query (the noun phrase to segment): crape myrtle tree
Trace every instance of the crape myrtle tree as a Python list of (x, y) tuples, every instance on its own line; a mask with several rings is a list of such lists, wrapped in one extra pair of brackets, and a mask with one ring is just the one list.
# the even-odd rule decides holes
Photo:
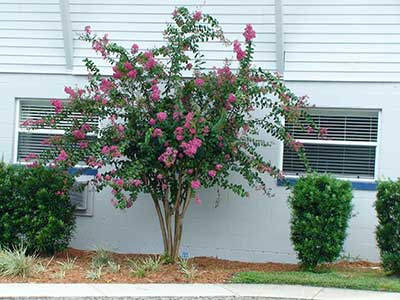
[[(269, 191), (262, 174), (267, 173), (274, 177), (282, 177), (280, 171), (260, 154), (260, 149), (271, 145), (259, 137), (265, 132), (301, 153), (302, 145), (294, 140), (284, 128), (282, 120), (289, 118), (295, 120), (306, 115), (306, 97), (297, 97), (285, 86), (278, 74), (274, 74), (252, 65), (256, 33), (250, 24), (246, 25), (243, 35), (244, 42), (235, 41), (231, 43), (225, 39), (216, 19), (199, 11), (191, 12), (182, 7), (174, 10), (171, 22), (164, 32), (165, 46), (142, 51), (135, 43), (129, 50), (109, 41), (108, 36), (98, 37), (88, 25), (80, 38), (92, 44), (93, 49), (112, 65), (113, 75), (109, 77), (102, 77), (96, 65), (89, 59), (84, 59), (90, 75), (86, 88), (65, 88), (70, 101), (51, 100), (55, 113), (45, 119), (25, 121), (24, 125), (31, 128), (50, 127), (57, 128), (67, 120), (73, 120), (62, 137), (53, 137), (43, 142), (52, 146), (33, 164), (40, 162), (67, 169), (76, 165), (82, 164), (99, 170), (93, 182), (98, 190), (111, 186), (111, 202), (116, 208), (124, 209), (132, 206), (140, 193), (150, 194), (160, 224), (165, 254), (173, 261), (177, 260), (182, 236), (182, 222), (191, 200), (201, 204), (198, 190), (215, 186), (232, 191), (241, 196), (248, 196), (247, 188), (231, 181), (229, 175), (234, 173), (243, 177), (250, 187)], [(231, 69), (228, 61), (219, 68), (208, 70), (204, 67), (204, 58), (200, 50), (200, 45), (213, 40), (233, 45), (233, 51), (238, 68)], [(259, 118), (254, 117), (254, 110), (266, 112)], [(91, 125), (94, 119), (99, 119), (99, 127)], [(27, 159), (37, 159), (33, 154)]]

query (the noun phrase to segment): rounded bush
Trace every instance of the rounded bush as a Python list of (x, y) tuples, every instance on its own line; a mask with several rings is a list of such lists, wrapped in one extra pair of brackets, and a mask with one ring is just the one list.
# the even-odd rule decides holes
[(65, 249), (68, 245), (75, 225), (74, 206), (70, 201), (69, 196), (69, 191), (73, 183), (73, 179), (67, 174), (59, 170), (40, 166), (33, 168), (28, 168), (21, 166), (10, 166), (0, 163), (0, 247), (12, 248), (22, 243), (27, 247), (30, 252), (51, 253)]
[(396, 181), (388, 180), (379, 182), (378, 186), (377, 199), (375, 205), (378, 219), (378, 223), (376, 233), (377, 244), (380, 249), (382, 264), (385, 270), (393, 273), (400, 274), (400, 178)]
[(299, 179), (293, 188), (292, 194), (289, 198), (289, 203), (291, 210), (291, 239), (300, 260), (304, 268), (313, 270), (318, 264), (332, 262), (338, 258), (342, 250), (346, 235), (346, 231), (352, 210), (352, 190), (351, 183), (349, 182), (336, 179), (329, 175), (310, 174)]

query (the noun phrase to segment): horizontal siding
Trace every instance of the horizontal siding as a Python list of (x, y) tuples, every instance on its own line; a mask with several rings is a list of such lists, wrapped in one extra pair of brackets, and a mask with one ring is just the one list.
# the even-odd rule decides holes
[[(70, 0), (71, 20), (75, 38), (74, 43), (74, 73), (80, 74), (86, 72), (82, 62), (83, 58), (88, 57), (93, 58), (102, 68), (102, 72), (110, 73), (110, 68), (92, 51), (87, 43), (78, 40), (78, 35), (86, 25), (91, 25), (92, 29), (100, 35), (109, 33), (109, 39), (120, 44), (129, 49), (133, 43), (138, 43), (141, 49), (147, 49), (159, 46), (164, 44), (162, 33), (167, 23), (171, 21), (171, 14), (176, 6), (185, 6), (192, 10), (198, 9), (205, 13), (210, 13), (219, 20), (226, 36), (229, 40), (243, 39), (242, 34), (245, 24), (252, 23), (257, 33), (255, 62), (259, 65), (270, 70), (275, 70), (276, 66), (275, 43), (275, 14), (274, 0), (252, 0), (247, 3), (237, 0), (209, 0), (205, 6), (202, 1), (151, 1), (151, 2), (135, 0), (136, 1), (117, 0), (112, 2), (103, 0)], [(217, 41), (201, 45), (207, 62), (205, 67), (221, 66), (225, 58), (234, 59), (232, 47), (226, 47)], [(238, 66), (233, 61), (232, 67)]]
[(380, 81), (400, 81), (400, 1), (396, 0), (317, 0), (285, 0), (283, 9), (285, 49), (285, 79), (290, 80), (319, 80)]
[(59, 1), (55, 0), (38, 1), (32, 0), (22, 0), (10, 1), (0, 0), (0, 72), (16, 72), (61, 73), (65, 72), (65, 59), (63, 38), (61, 25)]

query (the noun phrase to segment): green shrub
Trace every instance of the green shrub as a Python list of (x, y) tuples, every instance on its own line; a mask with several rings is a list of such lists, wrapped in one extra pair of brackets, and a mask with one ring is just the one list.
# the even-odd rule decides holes
[(376, 232), (376, 237), (378, 245), (380, 249), (382, 264), (385, 270), (394, 273), (400, 274), (400, 178), (396, 181), (381, 181), (378, 185), (377, 199), (375, 204), (378, 220), (378, 224)]
[(75, 223), (74, 208), (69, 199), (69, 191), (73, 183), (73, 179), (68, 175), (56, 169), (42, 167), (28, 168), (21, 166), (10, 166), (0, 162), (0, 247), (11, 248), (16, 247), (22, 243), (28, 247), (28, 252), (32, 252), (51, 253), (65, 249), (69, 242)]
[(333, 262), (338, 258), (342, 250), (348, 224), (352, 209), (352, 190), (350, 182), (338, 180), (328, 175), (311, 174), (300, 178), (293, 188), (292, 194), (289, 198), (289, 204), (291, 208), (291, 237), (294, 247), (303, 266), (307, 269), (314, 270), (317, 265), (321, 263)]

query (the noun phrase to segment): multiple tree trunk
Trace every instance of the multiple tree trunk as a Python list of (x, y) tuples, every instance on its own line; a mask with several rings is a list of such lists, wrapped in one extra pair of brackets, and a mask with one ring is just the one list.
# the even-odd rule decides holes
[(171, 195), (169, 187), (165, 190), (161, 199), (154, 193), (151, 194), (160, 225), (164, 249), (164, 253), (172, 262), (176, 262), (179, 257), (179, 252), (182, 238), (183, 224), (183, 220), (191, 200), (192, 196), (192, 189), (187, 185), (183, 185), (181, 176), (179, 176), (177, 189), (175, 195)]

